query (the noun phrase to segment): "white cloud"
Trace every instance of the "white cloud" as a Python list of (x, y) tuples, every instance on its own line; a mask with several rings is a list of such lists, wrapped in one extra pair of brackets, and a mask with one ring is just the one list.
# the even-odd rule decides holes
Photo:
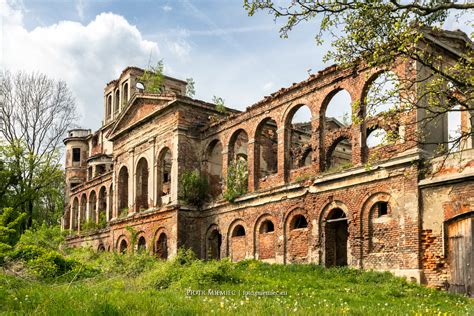
[(188, 58), (190, 53), (191, 47), (185, 40), (180, 39), (176, 41), (171, 41), (167, 44), (171, 52), (175, 54), (179, 59), (183, 60)]
[(157, 58), (159, 54), (158, 43), (144, 40), (139, 30), (121, 16), (111, 13), (102, 13), (87, 25), (76, 22), (64, 21), (45, 27), (38, 27), (30, 31), (23, 26), (23, 15), (21, 9), (15, 9), (8, 5), (5, 0), (0, 0), (0, 25), (3, 21), (3, 31), (0, 35), (2, 53), (0, 55), (0, 67), (14, 71), (19, 70), (42, 72), (53, 78), (65, 80), (76, 96), (81, 114), (83, 119), (81, 123), (85, 127), (96, 129), (100, 126), (103, 114), (103, 101), (102, 89), (108, 81), (118, 77), (123, 69), (130, 65), (145, 66), (150, 58)]
[(168, 12), (172, 11), (173, 8), (171, 6), (167, 5), (166, 5), (162, 7), (163, 11)]

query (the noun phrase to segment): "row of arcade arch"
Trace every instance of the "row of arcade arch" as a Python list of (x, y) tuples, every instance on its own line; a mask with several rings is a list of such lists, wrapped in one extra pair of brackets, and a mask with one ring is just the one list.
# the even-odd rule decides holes
[[(157, 258), (166, 260), (169, 255), (169, 246), (168, 237), (166, 232), (162, 227), (156, 231), (152, 240), (147, 240), (143, 232), (138, 233), (134, 247), (133, 251), (139, 253), (153, 253)], [(115, 250), (120, 253), (124, 254), (132, 251), (131, 246), (130, 239), (125, 236), (126, 235), (121, 235), (117, 240), (115, 247)]]
[(79, 227), (87, 222), (93, 222), (97, 224), (101, 222), (109, 222), (112, 218), (113, 192), (112, 185), (104, 185), (99, 188), (98, 192), (95, 190), (90, 190), (88, 194), (84, 193), (79, 196), (74, 197), (71, 207), (70, 218), (70, 228), (76, 231)]
[[(222, 153), (227, 152), (227, 166), (239, 163), (243, 163), (255, 179), (256, 189), (259, 182), (280, 173), (286, 180), (291, 170), (308, 167), (319, 161), (318, 170), (323, 171), (352, 165), (358, 158), (354, 158), (353, 147), (357, 139), (353, 136), (356, 130), (363, 136), (362, 147), (373, 148), (383, 146), (388, 132), (374, 122), (367, 126), (363, 134), (352, 122), (352, 116), (369, 116), (374, 118), (387, 111), (401, 101), (398, 93), (391, 93), (383, 100), (373, 97), (375, 86), (378, 93), (382, 87), (382, 91), (396, 90), (399, 84), (396, 75), (392, 72), (380, 72), (371, 79), (367, 89), (363, 94), (364, 106), (356, 113), (352, 107), (355, 99), (346, 89), (339, 88), (330, 93), (322, 103), (319, 113), (319, 117), (314, 115), (315, 111), (314, 105), (308, 103), (295, 105), (286, 111), (281, 118), (269, 116), (261, 120), (254, 132), (243, 128), (235, 129), (228, 139), (214, 138), (208, 144), (204, 153), (205, 168), (214, 194), (218, 194), (222, 190), (224, 157)], [(253, 159), (253, 165), (249, 164), (249, 154)], [(371, 104), (373, 99), (377, 104)]]
[[(300, 262), (311, 262), (312, 231), (317, 231), (319, 241), (322, 246), (320, 250), (320, 263), (326, 266), (345, 266), (351, 264), (352, 247), (349, 235), (355, 233), (350, 213), (344, 204), (334, 202), (324, 208), (317, 221), (312, 221), (309, 214), (306, 210), (299, 208), (293, 210), (280, 222), (276, 216), (267, 213), (261, 216), (255, 221), (252, 228), (242, 219), (236, 219), (229, 226), (224, 235), (221, 228), (216, 224), (211, 225), (206, 232), (205, 241), (205, 258), (218, 260), (227, 255), (234, 261), (238, 261), (248, 258), (253, 258), (266, 261), (287, 263)], [(384, 249), (390, 241), (385, 239), (383, 235), (393, 229), (392, 200), (388, 194), (380, 193), (371, 200), (366, 217), (361, 225), (367, 231), (360, 234), (367, 236), (367, 243), (362, 246), (366, 248), (366, 254), (376, 253), (378, 255), (385, 252), (396, 251), (396, 249)], [(313, 222), (318, 222), (318, 228), (311, 227)], [(283, 244), (281, 244), (279, 236), (283, 236)], [(397, 240), (391, 241), (396, 245)]]
[[(142, 157), (137, 160), (134, 172), (135, 180), (132, 182), (128, 166), (124, 165), (120, 166), (118, 170), (118, 175), (116, 179), (117, 189), (117, 208), (119, 215), (122, 211), (127, 210), (131, 207), (137, 211), (147, 209), (153, 205), (149, 205), (153, 195), (152, 188), (149, 188), (152, 166), (146, 157)], [(166, 147), (160, 151), (158, 158), (158, 164), (155, 188), (156, 188), (156, 196), (159, 202), (166, 196), (171, 195), (171, 186), (172, 154), (170, 148)], [(135, 184), (133, 202), (130, 204), (130, 194), (129, 190), (131, 182)]]

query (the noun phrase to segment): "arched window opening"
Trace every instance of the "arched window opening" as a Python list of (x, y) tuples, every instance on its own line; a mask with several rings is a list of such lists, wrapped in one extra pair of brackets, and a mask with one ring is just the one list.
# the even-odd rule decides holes
[(144, 237), (142, 235), (138, 240), (137, 246), (137, 250), (139, 254), (144, 254), (146, 251), (146, 241)]
[(457, 151), (462, 148), (460, 148), (461, 134), (462, 136), (461, 125), (461, 105), (455, 105), (447, 112), (448, 128), (448, 133), (447, 131), (448, 138), (447, 142), (448, 142), (447, 148), (451, 151)]
[(231, 138), (230, 142), (229, 153), (230, 162), (238, 160), (243, 160), (247, 161), (248, 153), (248, 137), (247, 133), (243, 130), (237, 130), (239, 131), (235, 132)]
[(167, 259), (168, 255), (167, 237), (165, 233), (161, 233), (156, 243), (156, 250), (155, 252), (157, 257), (161, 259)]
[(248, 135), (244, 130), (240, 129), (233, 134), (230, 140), (229, 147), (229, 165), (227, 171), (227, 183), (228, 187), (233, 187), (233, 189), (237, 194), (238, 196), (247, 193), (248, 187)]
[(73, 230), (77, 230), (78, 226), (79, 207), (79, 201), (77, 197), (73, 199), (72, 216), (72, 222), (71, 227)]
[(124, 238), (120, 243), (119, 250), (121, 254), (125, 254), (127, 252), (128, 244), (126, 240)]
[(143, 210), (148, 208), (148, 165), (146, 158), (141, 158), (137, 164), (136, 177), (136, 200), (135, 202), (137, 211)]
[(104, 219), (105, 221), (105, 213), (107, 209), (107, 204), (106, 187), (104, 186), (102, 186), (99, 191), (99, 223), (101, 220), (102, 215)]
[(105, 246), (103, 244), (99, 244), (98, 249), (97, 247), (97, 252), (104, 252), (105, 250)]
[(90, 195), (89, 196), (89, 217), (88, 221), (96, 223), (96, 218), (97, 210), (96, 205), (97, 207), (97, 197), (95, 191), (91, 191)]
[(129, 94), (128, 89), (128, 83), (125, 83), (123, 86), (123, 94), (122, 103), (122, 107), (125, 107), (127, 105), (129, 98), (128, 99)]
[(377, 218), (378, 217), (388, 215), (389, 211), (389, 206), (388, 202), (384, 201), (380, 201), (376, 203), (375, 203), (373, 207), (372, 208), (372, 214), (375, 214)]
[(120, 108), (120, 91), (117, 89), (115, 92), (114, 109), (114, 115), (115, 115), (119, 112)]
[(265, 220), (261, 225), (259, 230), (260, 234), (264, 234), (274, 232), (274, 226), (273, 222), (269, 220)]
[(258, 157), (256, 160), (257, 164), (258, 178), (262, 178), (267, 176), (273, 174), (277, 173), (278, 163), (278, 142), (277, 127), (276, 122), (272, 119), (265, 119), (259, 126), (257, 130), (256, 137), (256, 151), (257, 149), (256, 157)]
[(222, 167), (223, 161), (222, 163), (223, 158), (222, 154), (223, 148), (221, 142), (218, 140), (214, 140), (209, 146), (207, 152), (207, 169), (208, 181), (211, 195), (215, 197), (222, 193)]
[[(311, 158), (308, 159), (308, 152), (311, 153), (311, 144), (312, 124), (311, 126), (312, 116), (311, 111), (308, 106), (302, 105), (292, 110), (292, 114), (288, 117), (290, 143), (289, 154), (290, 168), (293, 169), (311, 165)], [(305, 159), (302, 158), (306, 153)]]
[(107, 97), (106, 108), (106, 115), (107, 119), (110, 119), (112, 114), (112, 96), (110, 93)]
[(292, 220), (290, 225), (290, 229), (292, 230), (297, 229), (307, 228), (308, 227), (308, 223), (304, 215), (296, 215)]
[(381, 146), (385, 144), (387, 139), (387, 133), (384, 129), (377, 127), (375, 127), (375, 128), (367, 130), (367, 134), (366, 143), (368, 148), (373, 148), (379, 146)]
[(241, 225), (237, 225), (234, 229), (232, 235), (232, 237), (238, 237), (245, 236), (245, 230), (243, 226)]
[(337, 208), (332, 210), (331, 210), (327, 217), (324, 229), (325, 237), (325, 262), (327, 267), (334, 266), (347, 266), (347, 259), (348, 235), (349, 237), (348, 228), (348, 222), (347, 217), (343, 210)]
[(160, 157), (159, 168), (160, 172), (159, 177), (160, 184), (158, 187), (159, 192), (159, 196), (165, 196), (171, 193), (171, 183), (172, 161), (172, 156), (171, 151), (166, 147), (161, 153)]
[(221, 255), (222, 236), (217, 229), (214, 229), (210, 234), (207, 241), (207, 246), (208, 244), (207, 251), (207, 258), (210, 259), (219, 260)]
[(118, 183), (118, 210), (120, 215), (128, 213), (128, 191), (129, 175), (128, 170), (125, 166), (120, 169)]
[(86, 194), (84, 194), (81, 196), (80, 207), (80, 220), (81, 224), (86, 222), (87, 220), (87, 199)]
[(400, 102), (400, 92), (399, 94), (400, 84), (397, 75), (390, 71), (386, 71), (379, 74), (374, 80), (369, 83), (367, 93), (365, 98), (366, 112), (366, 117), (374, 117), (380, 114), (389, 112), (390, 110), (395, 111), (399, 108)]
[(352, 167), (352, 144), (350, 140), (346, 138), (342, 138), (339, 140), (328, 149), (327, 161), (326, 162), (327, 170), (331, 171), (335, 171)]
[(324, 113), (325, 120), (324, 121), (325, 126), (325, 130), (329, 131), (341, 128), (350, 126), (352, 123), (352, 102), (350, 94), (345, 90), (339, 90), (335, 95), (331, 97), (330, 101), (328, 104)]

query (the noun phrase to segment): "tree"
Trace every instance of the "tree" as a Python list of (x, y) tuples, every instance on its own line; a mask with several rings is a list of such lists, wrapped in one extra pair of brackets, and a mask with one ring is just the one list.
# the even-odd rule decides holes
[(9, 199), (4, 198), (12, 208), (26, 212), (28, 222), (27, 226), (31, 226), (35, 212), (46, 206), (47, 192), (55, 191), (56, 203), (60, 201), (57, 197), (62, 195), (61, 187), (57, 184), (63, 181), (61, 169), (61, 157), (62, 141), (68, 129), (72, 127), (76, 117), (76, 106), (75, 101), (65, 82), (48, 79), (44, 74), (19, 72), (14, 74), (5, 71), (0, 78), (0, 153), (3, 163), (3, 170), (8, 170), (7, 175), (9, 182), (5, 192), (9, 192)]
[[(399, 89), (411, 89), (416, 85), (420, 98), (403, 100), (394, 105), (384, 114), (392, 119), (396, 119), (399, 114), (412, 110), (423, 110), (427, 115), (419, 116), (414, 124), (433, 124), (439, 121), (439, 117), (455, 111), (473, 114), (474, 84), (473, 43), (466, 37), (466, 47), (460, 48), (458, 56), (451, 63), (446, 62), (431, 44), (429, 37), (441, 32), (439, 28), (446, 20), (449, 14), (466, 14), (474, 8), (474, 3), (467, 1), (460, 3), (448, 0), (417, 0), (409, 1), (389, 0), (357, 1), (353, 0), (319, 1), (307, 1), (295, 0), (284, 6), (280, 6), (270, 0), (244, 0), (244, 7), (252, 17), (257, 11), (266, 11), (274, 16), (275, 20), (286, 19), (280, 30), (281, 37), (286, 38), (293, 28), (304, 22), (315, 21), (318, 25), (315, 37), (317, 44), (323, 43), (323, 36), (328, 33), (332, 39), (332, 49), (325, 55), (325, 60), (333, 60), (343, 67), (351, 67), (364, 62), (369, 67), (387, 68), (401, 58), (408, 58), (416, 61), (430, 71), (428, 75), (411, 81), (391, 85), (391, 89), (381, 89), (363, 103), (375, 106), (386, 102), (396, 94)], [(459, 131), (458, 135), (441, 144), (437, 142), (431, 143), (429, 135), (415, 134), (416, 142), (427, 145), (441, 145), (438, 152), (446, 154), (458, 149), (463, 142), (471, 135), (473, 131)], [(360, 105), (355, 104), (357, 110)]]
[(212, 102), (215, 104), (215, 107), (218, 112), (222, 114), (225, 114), (226, 112), (225, 102), (223, 98), (221, 97), (213, 96)]
[(196, 90), (195, 89), (195, 82), (193, 78), (187, 78), (186, 81), (187, 85), (186, 86), (186, 91), (185, 93), (187, 97), (193, 98), (195, 95)]
[(163, 60), (159, 60), (154, 66), (150, 64), (141, 77), (139, 78), (143, 83), (145, 87), (145, 92), (152, 93), (160, 94), (162, 91), (162, 86), (164, 79), (164, 75), (163, 73), (164, 69), (164, 65)]

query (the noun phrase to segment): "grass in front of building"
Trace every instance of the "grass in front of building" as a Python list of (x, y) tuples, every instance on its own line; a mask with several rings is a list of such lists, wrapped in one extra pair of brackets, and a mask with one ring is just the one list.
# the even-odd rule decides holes
[(111, 253), (96, 253), (84, 250), (66, 250), (65, 258), (77, 266), (62, 275), (53, 276), (39, 273), (33, 266), (17, 261), (8, 263), (0, 274), (0, 312), (10, 314), (85, 315), (142, 315), (146, 314), (173, 315), (218, 314), (230, 315), (311, 314), (389, 315), (474, 315), (474, 301), (464, 297), (422, 287), (387, 273), (369, 272), (346, 268), (335, 268), (327, 269), (317, 265), (271, 265), (252, 260), (233, 264), (227, 260), (205, 262), (196, 259), (192, 253), (183, 251), (173, 260), (164, 262), (147, 255), (122, 255)]

